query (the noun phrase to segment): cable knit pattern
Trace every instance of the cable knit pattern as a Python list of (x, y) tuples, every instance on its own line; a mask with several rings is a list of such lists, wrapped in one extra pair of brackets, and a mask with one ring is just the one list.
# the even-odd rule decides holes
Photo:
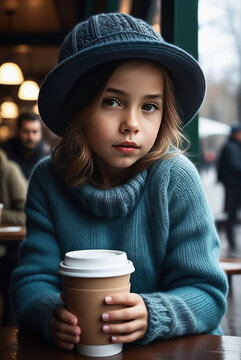
[(112, 189), (108, 190), (99, 190), (95, 188), (89, 184), (84, 185), (74, 190), (74, 192), (78, 197), (81, 204), (88, 210), (92, 213), (98, 216), (112, 218), (110, 217), (124, 216), (136, 206), (143, 191), (147, 175), (147, 171), (143, 171), (140, 175), (139, 173), (134, 180), (131, 180), (126, 184), (120, 187), (116, 187)]
[[(136, 19), (128, 15), (124, 15), (119, 13), (108, 13), (108, 22), (106, 19), (106, 14), (98, 14), (81, 23), (76, 25), (72, 32), (68, 34), (62, 46), (58, 61), (62, 61), (72, 55), (81, 51), (90, 46), (96, 46), (104, 44), (108, 41), (114, 41), (131, 40), (134, 36), (134, 41), (145, 40), (165, 42), (164, 41), (160, 34), (154, 31), (152, 27), (141, 19)], [(72, 49), (65, 45), (70, 42), (71, 38)]]
[(123, 186), (107, 190), (99, 190), (88, 184), (72, 189), (68, 188), (49, 158), (43, 160), (36, 168), (31, 178), (26, 206), (27, 219), (27, 236), (21, 245), (21, 264), (13, 273), (12, 293), (19, 322), (21, 326), (42, 335), (47, 340), (51, 341), (48, 324), (51, 314), (55, 307), (61, 304), (59, 297), (62, 289), (62, 281), (58, 273), (58, 266), (67, 251), (82, 249), (115, 249), (125, 251), (134, 264), (136, 269), (131, 278), (131, 291), (141, 295), (147, 305), (149, 322), (146, 334), (138, 343), (144, 344), (157, 339), (166, 339), (177, 336), (202, 333), (221, 334), (219, 325), (226, 308), (225, 296), (227, 291), (227, 283), (225, 275), (219, 266), (219, 242), (211, 214), (195, 167), (184, 155), (171, 159), (158, 161), (148, 169), (139, 174)]

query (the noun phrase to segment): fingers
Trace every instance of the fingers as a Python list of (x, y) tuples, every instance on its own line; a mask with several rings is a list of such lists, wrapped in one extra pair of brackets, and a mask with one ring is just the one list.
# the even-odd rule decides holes
[(114, 336), (116, 335), (111, 336), (111, 341), (114, 343), (130, 343), (135, 341), (143, 337), (144, 335), (145, 334), (141, 331), (137, 331), (127, 335), (122, 335)]
[(108, 304), (117, 304), (121, 305), (122, 304), (128, 306), (133, 306), (144, 301), (143, 300), (138, 294), (132, 293), (121, 293), (119, 294), (114, 294), (110, 296), (106, 296), (105, 298), (105, 302)]
[(71, 350), (73, 349), (75, 344), (77, 344), (80, 340), (79, 336), (71, 336), (65, 335), (61, 333), (60, 332), (54, 341), (56, 345), (66, 350)]
[[(111, 310), (102, 314), (102, 320), (104, 321), (103, 332), (111, 334), (111, 341), (117, 343), (129, 343), (143, 337), (146, 331), (148, 322), (148, 312), (142, 297), (136, 294), (130, 293), (126, 293), (124, 294), (116, 294), (106, 297), (105, 300), (106, 304), (114, 304), (123, 305), (124, 308), (117, 310)], [(78, 320), (76, 316), (63, 307), (59, 307), (55, 311), (50, 321), (51, 333), (55, 344), (66, 350), (72, 350), (75, 344), (80, 341), (81, 328), (78, 325)]]
[(127, 321), (135, 319), (135, 318), (145, 316), (145, 309), (142, 309), (141, 307), (135, 306), (137, 307), (133, 307), (125, 308), (117, 310), (106, 312), (102, 314), (102, 320), (106, 322), (109, 321)]
[(111, 338), (113, 342), (131, 342), (143, 336), (145, 332), (145, 328), (143, 323), (139, 320), (134, 320), (130, 322), (126, 322), (118, 324), (111, 324), (103, 325), (103, 330), (105, 333), (109, 333), (113, 335)]
[(77, 325), (78, 321), (78, 318), (73, 314), (63, 307), (57, 307), (54, 313), (54, 317), (58, 320), (67, 324), (72, 325)]
[(102, 314), (102, 321), (115, 321), (117, 320), (122, 321), (126, 321), (131, 320), (137, 318), (147, 317), (147, 310), (145, 304), (143, 300), (139, 295), (131, 293), (126, 293), (122, 294), (117, 294), (105, 297), (105, 302), (108, 304), (112, 304), (125, 305), (126, 307), (121, 309), (112, 311), (108, 311)]
[(103, 326), (103, 332), (113, 334), (111, 338), (112, 342), (124, 342), (122, 343), (132, 342), (144, 336), (147, 329), (148, 323), (148, 314), (146, 306), (142, 298), (136, 294), (129, 293), (125, 294), (117, 294), (105, 297), (105, 302), (108, 304), (115, 304), (124, 305), (127, 307), (117, 310), (108, 311), (102, 314), (102, 319), (105, 323)]
[(67, 350), (72, 350), (75, 344), (80, 341), (80, 336), (81, 330), (79, 326), (77, 326), (78, 320), (76, 316), (71, 313), (63, 307), (58, 307), (55, 311), (50, 321), (51, 334), (55, 344)]
[(107, 324), (103, 325), (103, 332), (112, 334), (111, 340), (114, 342), (131, 342), (136, 340), (139, 338), (143, 337), (146, 331), (146, 323), (141, 320), (133, 320), (133, 321), (116, 324)]

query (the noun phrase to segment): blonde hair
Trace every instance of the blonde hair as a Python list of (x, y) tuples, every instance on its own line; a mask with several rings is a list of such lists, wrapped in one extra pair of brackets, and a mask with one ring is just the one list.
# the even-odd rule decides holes
[[(94, 100), (86, 104), (80, 112), (76, 109), (75, 113), (70, 117), (74, 120), (70, 122), (65, 131), (62, 138), (55, 145), (52, 150), (52, 156), (55, 163), (58, 168), (62, 169), (67, 183), (70, 187), (74, 187), (92, 181), (96, 183), (95, 178), (98, 171), (95, 167), (93, 156), (84, 135), (84, 127), (90, 117), (96, 110), (101, 100), (103, 91), (108, 80), (114, 71), (123, 62), (119, 61), (112, 64), (112, 67), (104, 65), (104, 69), (108, 69), (103, 78), (101, 84), (96, 91)], [(155, 142), (151, 150), (143, 157), (130, 167), (130, 178), (149, 166), (159, 159), (170, 158), (176, 156), (181, 152), (185, 152), (189, 145), (188, 141), (182, 133), (181, 128), (181, 120), (178, 114), (174, 94), (174, 89), (172, 81), (166, 70), (158, 64), (163, 75), (164, 79), (163, 114), (161, 125)], [(99, 68), (94, 70), (94, 76), (92, 70), (92, 75), (94, 78), (96, 73), (102, 73)], [(72, 92), (76, 93), (76, 88)], [(185, 142), (185, 148), (182, 147)], [(77, 96), (78, 100), (81, 96)], [(75, 107), (77, 105), (75, 100)]]

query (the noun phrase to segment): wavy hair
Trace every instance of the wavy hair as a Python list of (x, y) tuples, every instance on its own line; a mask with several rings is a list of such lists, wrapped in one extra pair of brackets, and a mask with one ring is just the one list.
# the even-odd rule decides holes
[[(136, 61), (136, 59), (127, 59), (129, 60), (115, 61), (109, 63), (100, 65), (89, 71), (78, 80), (72, 89), (61, 111), (60, 121), (68, 124), (62, 136), (52, 148), (52, 158), (57, 167), (63, 171), (65, 180), (70, 187), (74, 187), (91, 181), (98, 184), (97, 178), (100, 174), (96, 168), (93, 156), (84, 135), (84, 128), (90, 117), (96, 110), (100, 103), (106, 84), (117, 67), (124, 62)], [(159, 63), (153, 62), (159, 66), (164, 78), (163, 112), (161, 125), (155, 142), (151, 150), (143, 157), (130, 167), (130, 178), (134, 175), (153, 164), (156, 160), (173, 157), (186, 150), (189, 145), (188, 141), (182, 133), (181, 128), (181, 120), (178, 113), (174, 95), (174, 89), (172, 81), (166, 70)]]

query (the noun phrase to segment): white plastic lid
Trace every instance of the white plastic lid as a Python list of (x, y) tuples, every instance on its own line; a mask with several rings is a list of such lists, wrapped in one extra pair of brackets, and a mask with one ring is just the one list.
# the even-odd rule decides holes
[(128, 260), (125, 252), (114, 250), (98, 250), (95, 249), (91, 250), (81, 250), (69, 252), (65, 254), (64, 261), (60, 263), (59, 268), (59, 272), (61, 275), (75, 277), (81, 277), (85, 278), (88, 277), (92, 278), (121, 276), (124, 275), (129, 274), (135, 271), (133, 264), (130, 260)]
[(3, 203), (0, 203), (0, 210), (3, 209), (4, 205)]

